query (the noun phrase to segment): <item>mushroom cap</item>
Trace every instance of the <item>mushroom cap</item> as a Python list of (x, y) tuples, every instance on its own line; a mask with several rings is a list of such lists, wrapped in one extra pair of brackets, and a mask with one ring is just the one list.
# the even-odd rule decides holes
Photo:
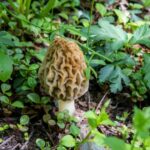
[(73, 100), (78, 98), (84, 94), (88, 89), (89, 85), (89, 81), (87, 80), (85, 76), (84, 71), (87, 67), (84, 59), (84, 56), (78, 45), (74, 42), (60, 37), (57, 37), (53, 42), (48, 50), (43, 62), (39, 70), (39, 77), (41, 85), (48, 94), (58, 100), (68, 101), (69, 100)]

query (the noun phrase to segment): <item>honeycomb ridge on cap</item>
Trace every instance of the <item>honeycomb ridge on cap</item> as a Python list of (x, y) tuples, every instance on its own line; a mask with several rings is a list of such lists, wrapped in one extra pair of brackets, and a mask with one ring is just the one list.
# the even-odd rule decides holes
[(69, 100), (73, 100), (78, 98), (84, 94), (88, 89), (89, 83), (85, 76), (84, 71), (87, 67), (84, 59), (84, 56), (78, 45), (74, 42), (60, 37), (57, 37), (52, 44), (48, 50), (43, 62), (40, 68), (39, 73), (39, 77), (41, 85), (45, 90), (51, 96), (58, 100), (65, 100), (63, 101)]

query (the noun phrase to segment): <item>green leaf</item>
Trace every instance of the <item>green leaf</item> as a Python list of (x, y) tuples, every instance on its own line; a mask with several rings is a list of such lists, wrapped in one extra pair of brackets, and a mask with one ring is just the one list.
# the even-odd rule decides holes
[(99, 82), (102, 83), (108, 80), (114, 69), (114, 66), (112, 65), (107, 65), (101, 69), (99, 73)]
[(110, 86), (111, 92), (115, 93), (122, 90), (122, 86), (123, 88), (122, 84), (125, 83), (126, 86), (129, 85), (130, 81), (128, 77), (124, 74), (120, 67), (117, 66), (116, 68), (114, 65), (107, 65), (101, 69), (99, 73), (99, 83), (102, 83), (108, 81), (110, 82)]
[(142, 0), (143, 3), (145, 7), (149, 7), (150, 5), (150, 0)]
[(133, 122), (135, 129), (139, 132), (148, 132), (150, 128), (150, 108), (149, 107), (144, 109), (145, 110), (141, 110), (135, 107), (134, 110)]
[(0, 101), (6, 104), (10, 104), (10, 101), (8, 97), (6, 96), (0, 96)]
[(32, 77), (28, 77), (27, 82), (29, 86), (29, 87), (34, 88), (36, 88), (34, 87), (38, 84), (37, 83), (36, 79)]
[(14, 46), (14, 44), (13, 40), (14, 36), (13, 36), (7, 32), (5, 31), (0, 31), (0, 46)]
[(142, 69), (144, 76), (144, 80), (148, 88), (150, 89), (150, 70), (149, 72), (150, 65), (150, 54), (145, 54), (143, 55), (144, 61), (144, 67), (143, 65)]
[(124, 74), (123, 73), (120, 67), (116, 67), (109, 78), (110, 83), (111, 82), (110, 86), (111, 90), (111, 92), (115, 93), (122, 90), (122, 81), (126, 84), (124, 85), (129, 85), (130, 81), (128, 77)]
[(122, 140), (115, 137), (106, 137), (104, 141), (105, 141), (105, 144), (109, 146), (111, 149), (112, 150), (131, 150), (131, 146), (128, 144), (127, 144)]
[(74, 138), (70, 135), (66, 135), (61, 139), (60, 143), (62, 143), (60, 144), (66, 147), (70, 147), (68, 148), (74, 147), (76, 143)]
[(27, 95), (28, 99), (35, 103), (39, 104), (40, 102), (40, 96), (38, 94), (34, 93), (30, 93)]
[(117, 9), (114, 9), (114, 11), (118, 17), (118, 22), (120, 23), (124, 23), (124, 24), (128, 22), (129, 18), (127, 17), (126, 13)]
[(55, 4), (56, 0), (49, 0), (45, 6), (41, 11), (40, 16), (43, 17), (47, 15), (48, 15), (49, 11), (55, 7)]
[(95, 67), (101, 65), (106, 65), (105, 61), (103, 60), (97, 59), (93, 59), (90, 61), (90, 65), (93, 67)]
[(22, 117), (21, 115), (20, 122), (21, 125), (25, 125), (29, 124), (30, 119), (28, 115), (23, 115)]
[(107, 11), (105, 6), (104, 5), (100, 3), (96, 3), (96, 9), (103, 17), (105, 15)]
[(80, 132), (80, 129), (74, 124), (73, 123), (70, 127), (70, 133), (75, 136), (78, 136)]
[(8, 80), (10, 77), (12, 73), (13, 69), (13, 63), (12, 58), (5, 54), (1, 52), (0, 53), (0, 80), (4, 82)]
[(149, 43), (150, 39), (150, 29), (148, 25), (144, 25), (140, 27), (134, 32), (134, 33), (132, 37), (129, 42), (132, 44), (142, 44), (148, 47), (150, 47), (150, 41)]
[(3, 93), (4, 93), (10, 90), (11, 88), (12, 87), (8, 84), (4, 83), (1, 84), (1, 89)]
[(87, 67), (85, 70), (85, 75), (88, 80), (90, 79), (90, 76), (91, 72), (90, 67)]
[(44, 148), (46, 144), (44, 140), (40, 138), (37, 138), (36, 141), (36, 145), (41, 149), (43, 149)]
[(85, 115), (88, 120), (89, 125), (93, 128), (96, 128), (97, 126), (97, 118), (96, 114), (92, 111), (89, 111), (85, 113)]
[(16, 101), (11, 104), (13, 107), (21, 108), (24, 108), (24, 106), (23, 102), (19, 101)]
[(127, 33), (120, 28), (119, 26), (115, 26), (106, 21), (99, 21), (99, 23), (100, 29), (97, 25), (91, 26), (90, 31), (90, 36), (93, 40), (93, 41), (97, 42), (95, 41), (105, 40), (112, 44), (112, 50), (117, 50), (123, 47), (124, 44), (127, 40)]

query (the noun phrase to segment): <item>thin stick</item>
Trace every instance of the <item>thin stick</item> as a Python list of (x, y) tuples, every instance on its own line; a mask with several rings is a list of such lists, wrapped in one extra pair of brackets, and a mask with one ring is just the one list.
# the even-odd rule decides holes
[(13, 135), (10, 137), (1, 144), (0, 145), (0, 150), (1, 148), (1, 147), (11, 141), (15, 136)]
[(99, 112), (100, 107), (101, 108), (104, 103), (104, 101), (107, 99), (105, 99), (108, 93), (108, 91), (107, 91), (102, 98), (99, 103), (96, 109), (96, 110), (97, 115)]
[(24, 143), (20, 150), (25, 150), (27, 147), (30, 140), (34, 133), (34, 130), (33, 130), (30, 135), (29, 139)]
[(16, 148), (21, 146), (21, 144), (19, 143), (10, 150), (16, 150)]

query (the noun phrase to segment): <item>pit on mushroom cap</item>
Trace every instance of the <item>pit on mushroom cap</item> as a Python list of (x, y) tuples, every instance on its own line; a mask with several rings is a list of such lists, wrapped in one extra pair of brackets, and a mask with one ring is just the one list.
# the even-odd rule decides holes
[(39, 70), (39, 77), (41, 85), (49, 95), (55, 98), (58, 102), (59, 111), (63, 111), (63, 110), (67, 109), (69, 112), (71, 116), (75, 111), (74, 100), (80, 97), (87, 91), (89, 86), (89, 82), (86, 78), (84, 72), (86, 68), (86, 64), (84, 58), (84, 56), (78, 45), (74, 42), (66, 39), (65, 38), (57, 37), (53, 42), (48, 50), (43, 62)]

